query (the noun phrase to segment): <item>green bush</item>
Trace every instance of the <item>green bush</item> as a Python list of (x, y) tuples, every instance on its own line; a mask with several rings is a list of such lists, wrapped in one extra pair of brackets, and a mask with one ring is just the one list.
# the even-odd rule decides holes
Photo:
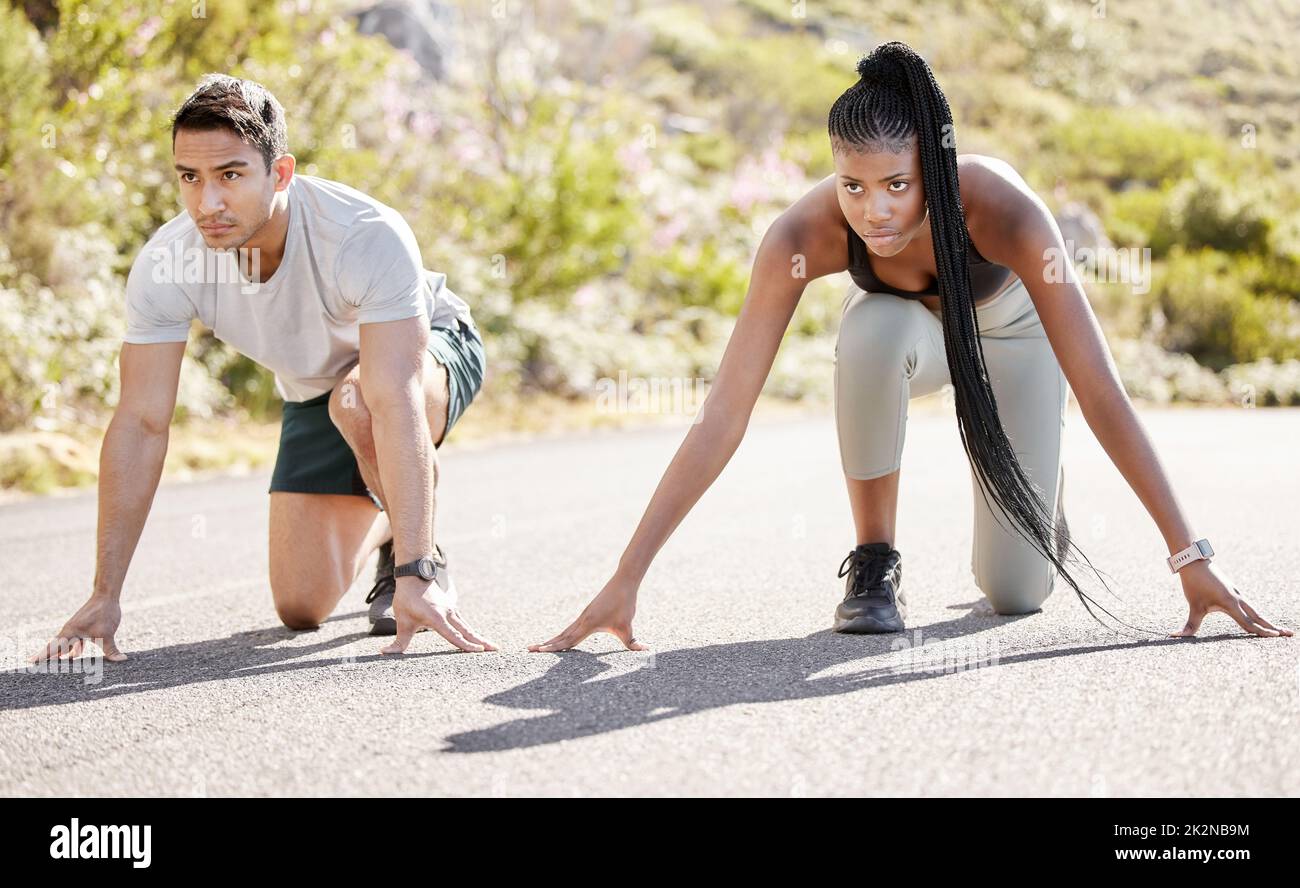
[[(47, 261), (47, 275), (44, 283), (9, 260), (6, 246), (0, 242), (0, 355), (0, 431), (12, 431), (27, 427), (49, 430), (96, 423), (103, 408), (117, 404), (119, 378), (117, 359), (125, 327), (123, 278), (113, 273), (115, 253), (109, 238), (91, 228), (58, 230)], [(185, 361), (181, 368), (175, 418), (208, 417), (233, 405), (230, 392), (197, 361)]]
[(1162, 345), (1170, 350), (1189, 353), (1202, 363), (1218, 370), (1235, 363), (1255, 361), (1265, 357), (1281, 360), (1300, 356), (1300, 305), (1289, 299), (1254, 294), (1233, 255), (1207, 249), (1188, 251), (1174, 247), (1163, 267), (1156, 270), (1148, 300), (1152, 314), (1152, 329)]
[(1081, 109), (1066, 120), (1050, 128), (1044, 136), (1042, 147), (1054, 160), (1050, 171), (1068, 182), (1102, 180), (1112, 189), (1135, 186), (1162, 189), (1192, 175), (1198, 161), (1208, 162), (1218, 169), (1230, 166), (1224, 142), (1204, 133), (1189, 132), (1154, 112), (1101, 107)]
[[(589, 391), (592, 378), (620, 370), (676, 376), (711, 373), (747, 289), (753, 253), (771, 220), (832, 168), (825, 128), (827, 108), (855, 79), (852, 63), (887, 32), (918, 47), (935, 66), (957, 119), (961, 150), (1003, 155), (1046, 193), (1059, 183), (1100, 213), (1118, 244), (1150, 247), (1160, 261), (1154, 290), (1141, 300), (1125, 291), (1105, 300), (1103, 324), (1152, 339), (1178, 351), (1167, 367), (1144, 352), (1140, 362), (1178, 398), (1209, 398), (1215, 386), (1188, 361), (1256, 368), (1262, 402), (1285, 402), (1289, 376), (1268, 382), (1296, 351), (1296, 298), (1300, 291), (1300, 202), (1292, 174), (1269, 165), (1295, 140), (1267, 108), (1257, 111), (1261, 147), (1248, 151), (1235, 140), (1241, 122), (1188, 108), (1213, 83), (1169, 81), (1175, 112), (1137, 112), (1114, 101), (1115, 78), (1138, 65), (1122, 42), (1126, 12), (1099, 23), (1032, 0), (986, 5), (929, 0), (899, 8), (826, 0), (796, 14), (785, 0), (703, 4), (645, 2), (630, 17), (601, 4), (549, 4), (546, 17), (495, 16), (483, 5), (460, 0), (445, 81), (432, 81), (382, 37), (356, 34), (348, 0), (224, 0), (203, 5), (85, 0), (21, 4), (40, 13), (40, 35), (12, 0), (0, 4), (0, 350), (0, 430), (88, 422), (115, 403), (123, 274), (147, 237), (182, 209), (170, 160), (169, 114), (204, 72), (221, 71), (260, 80), (285, 104), (298, 171), (346, 182), (397, 208), (413, 226), (428, 267), (446, 271), (450, 288), (469, 301), (489, 341), (492, 391), (540, 390), (573, 396)], [(178, 418), (227, 410), (272, 419), (280, 407), (270, 374), (197, 328), (182, 373)], [(837, 324), (842, 291), (832, 278), (809, 286), (773, 372), (773, 390), (799, 398), (825, 384), (822, 346)], [(1282, 77), (1292, 62), (1258, 53)], [(994, 37), (1007, 52), (983, 54), (979, 42)]]
[(1167, 193), (1154, 188), (1136, 187), (1116, 193), (1108, 199), (1108, 211), (1104, 215), (1104, 223), (1108, 236), (1118, 245), (1141, 247), (1150, 245), (1163, 216), (1168, 199)]
[(1262, 252), (1267, 250), (1273, 220), (1268, 216), (1263, 196), (1255, 189), (1228, 181), (1211, 171), (1207, 164), (1196, 164), (1193, 175), (1171, 188), (1151, 238), (1153, 256), (1164, 256), (1175, 244), (1191, 250), (1205, 247), (1227, 252)]

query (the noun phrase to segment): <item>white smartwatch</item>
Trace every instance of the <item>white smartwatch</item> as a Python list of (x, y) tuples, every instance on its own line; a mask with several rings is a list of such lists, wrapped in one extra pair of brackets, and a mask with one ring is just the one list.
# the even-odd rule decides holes
[(1207, 561), (1211, 560), (1214, 552), (1207, 539), (1203, 538), (1196, 541), (1191, 545), (1166, 559), (1172, 573), (1176, 573), (1182, 568), (1195, 561), (1203, 559)]

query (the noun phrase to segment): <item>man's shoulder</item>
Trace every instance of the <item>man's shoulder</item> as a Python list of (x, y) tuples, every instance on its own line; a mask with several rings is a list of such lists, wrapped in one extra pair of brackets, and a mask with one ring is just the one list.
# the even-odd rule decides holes
[(347, 230), (359, 222), (401, 220), (401, 216), (396, 210), (374, 197), (349, 185), (329, 179), (307, 175), (295, 175), (294, 180), (296, 188), (308, 213), (317, 220), (323, 220)]

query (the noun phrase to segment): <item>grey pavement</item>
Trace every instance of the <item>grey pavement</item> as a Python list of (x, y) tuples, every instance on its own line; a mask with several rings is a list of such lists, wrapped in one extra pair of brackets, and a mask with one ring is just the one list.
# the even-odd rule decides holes
[[(774, 795), (1295, 795), (1300, 793), (1300, 650), (1295, 639), (1250, 638), (1222, 614), (1208, 617), (1197, 640), (1133, 639), (1099, 627), (1063, 582), (1038, 614), (1005, 618), (991, 612), (969, 574), (973, 491), (952, 415), (917, 409), (908, 424), (897, 531), (911, 611), (903, 635), (839, 636), (828, 629), (844, 583), (835, 574), (854, 539), (830, 416), (754, 420), (737, 456), (663, 549), (642, 586), (635, 631), (654, 651), (629, 653), (609, 636), (594, 636), (573, 653), (532, 655), (525, 648), (562, 630), (607, 578), (686, 428), (679, 426), (444, 449), (437, 534), (451, 557), (466, 617), (503, 647), (501, 653), (461, 654), (430, 632), (417, 636), (405, 658), (384, 657), (366, 631), (368, 569), (326, 624), (311, 632), (288, 631), (276, 620), (266, 579), (266, 474), (162, 485), (126, 583), (120, 644), (132, 659), (91, 672), (30, 673), (21, 660), (84, 601), (94, 570), (95, 494), (24, 501), (0, 507), (0, 793), (7, 795)], [(1141, 413), (1197, 531), (1213, 540), (1220, 564), (1265, 617), (1294, 629), (1300, 604), (1299, 410), (1149, 410)], [(1099, 598), (1127, 621), (1165, 631), (1180, 629), (1187, 609), (1156, 528), (1072, 405), (1066, 442), (1066, 509), (1076, 540), (1123, 599)]]

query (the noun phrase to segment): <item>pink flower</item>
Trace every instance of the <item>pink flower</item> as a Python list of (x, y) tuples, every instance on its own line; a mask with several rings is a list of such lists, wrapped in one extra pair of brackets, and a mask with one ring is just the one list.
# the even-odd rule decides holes
[(133, 57), (139, 57), (144, 54), (150, 41), (160, 32), (163, 22), (162, 18), (156, 15), (148, 18), (138, 27), (132, 36), (126, 48), (126, 52)]
[(652, 242), (655, 250), (660, 251), (665, 250), (676, 242), (687, 226), (685, 215), (678, 215), (669, 219), (667, 223), (657, 228), (652, 237)]
[(649, 172), (654, 168), (649, 155), (641, 141), (635, 140), (622, 145), (616, 153), (616, 158), (629, 175), (642, 175)]

